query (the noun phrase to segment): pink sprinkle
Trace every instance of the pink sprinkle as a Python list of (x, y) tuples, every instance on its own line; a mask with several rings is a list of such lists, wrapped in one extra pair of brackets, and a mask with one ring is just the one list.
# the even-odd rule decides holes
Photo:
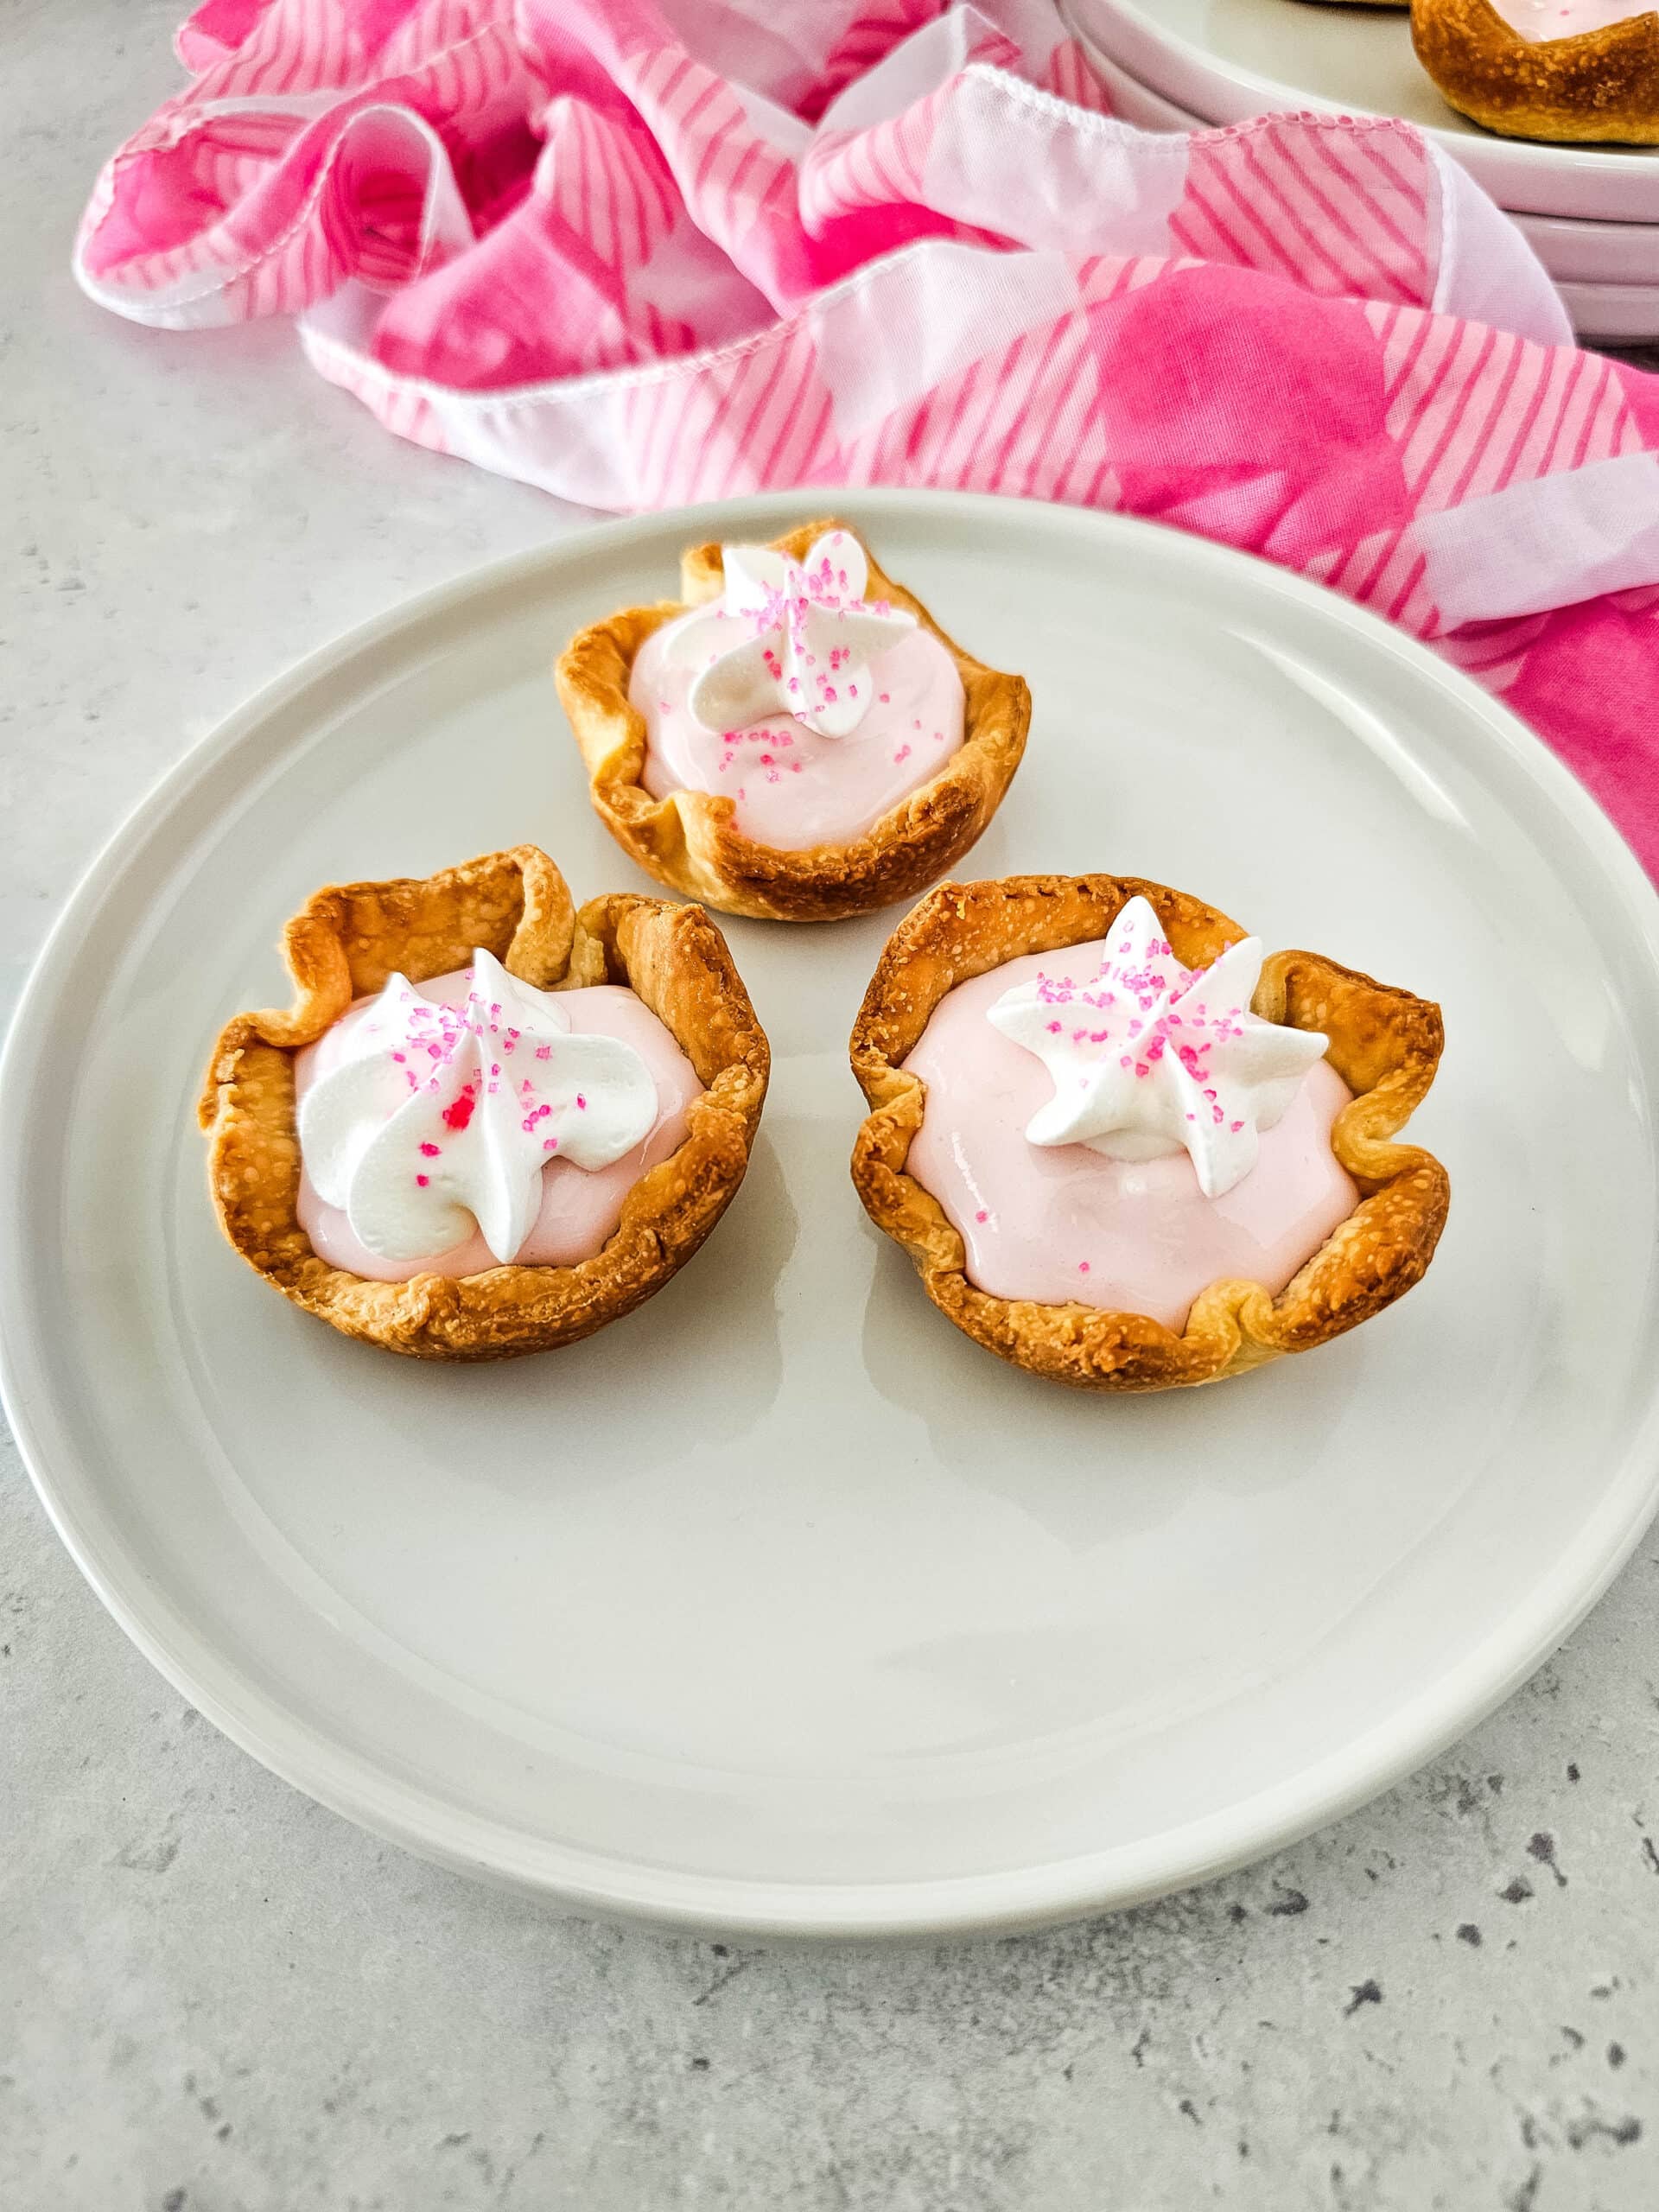
[(883, 693), (878, 695), (880, 702), (884, 704), (890, 703), (890, 695)]
[(976, 1221), (982, 1224), (988, 1219), (988, 1210), (981, 1209), (976, 1214)]
[(434, 1158), (439, 1156), (440, 1147), (435, 1144), (429, 1142), (423, 1142), (418, 1148), (423, 1157)]
[(417, 1173), (415, 1179), (417, 1186), (424, 1188), (429, 1186), (429, 1179), (425, 1173)]
[(1231, 1133), (1237, 1134), (1241, 1132), (1244, 1125), (1241, 1119), (1231, 1122), (1230, 1126)]
[(1078, 1272), (1084, 1274), (1090, 1273), (1090, 1263), (1085, 1260), (1078, 1263)]

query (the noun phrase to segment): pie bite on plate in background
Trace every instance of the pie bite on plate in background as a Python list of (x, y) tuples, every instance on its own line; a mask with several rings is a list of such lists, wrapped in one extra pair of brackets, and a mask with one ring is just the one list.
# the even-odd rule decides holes
[(1425, 70), (1450, 105), (1484, 128), (1504, 136), (1564, 143), (1659, 143), (1659, 13), (1630, 9), (1627, 0), (1505, 0), (1503, 13), (1488, 0), (1411, 0), (1412, 43)]
[(980, 836), (1005, 794), (1025, 748), (1031, 697), (1023, 677), (990, 669), (955, 643), (909, 591), (888, 577), (844, 524), (810, 522), (762, 546), (701, 544), (683, 554), (680, 600), (626, 609), (580, 632), (558, 658), (557, 689), (587, 765), (592, 806), (623, 849), (657, 880), (725, 912), (760, 918), (823, 921), (861, 913), (913, 895), (956, 862)]
[(553, 1348), (588, 1335), (647, 1300), (695, 1253), (742, 1181), (767, 1085), (769, 1047), (720, 932), (700, 910), (625, 893), (601, 897), (575, 910), (561, 874), (538, 848), (521, 845), (424, 878), (360, 883), (321, 890), (287, 926), (283, 950), (296, 988), (292, 1009), (238, 1014), (217, 1043), (199, 1108), (219, 1225), (234, 1248), (284, 1296), (345, 1333), (418, 1358), (476, 1361)]
[(852, 1177), (869, 1215), (911, 1255), (931, 1301), (976, 1341), (1030, 1371), (1086, 1389), (1143, 1391), (1210, 1382), (1325, 1343), (1379, 1312), (1421, 1278), (1447, 1217), (1449, 1179), (1431, 1154), (1392, 1141), (1432, 1084), (1444, 1037), (1438, 1007), (1306, 951), (1269, 955), (1224, 914), (1175, 890), (1133, 878), (1030, 876), (938, 887), (900, 924), (883, 953), (851, 1036), (852, 1066), (871, 1109), (854, 1147)]

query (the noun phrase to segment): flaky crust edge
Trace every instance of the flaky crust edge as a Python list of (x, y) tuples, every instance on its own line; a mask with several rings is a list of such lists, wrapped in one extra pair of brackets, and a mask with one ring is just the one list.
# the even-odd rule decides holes
[(1176, 953), (1189, 967), (1207, 964), (1247, 932), (1224, 915), (1182, 893), (1146, 880), (1099, 876), (1030, 875), (938, 887), (900, 923), (881, 956), (850, 1037), (851, 1066), (872, 1110), (857, 1132), (851, 1178), (872, 1220), (908, 1252), (934, 1305), (976, 1341), (1018, 1366), (1079, 1389), (1141, 1392), (1217, 1381), (1332, 1339), (1382, 1309), (1422, 1277), (1434, 1250), (1450, 1205), (1446, 1172), (1427, 1151), (1390, 1141), (1431, 1086), (1443, 1045), (1439, 1007), (1306, 951), (1281, 951), (1266, 960), (1253, 1007), (1265, 1019), (1329, 1034), (1328, 1059), (1355, 1095), (1332, 1126), (1332, 1151), (1362, 1191), (1362, 1202), (1275, 1299), (1259, 1283), (1218, 1281), (1199, 1294), (1180, 1336), (1146, 1315), (992, 1297), (968, 1282), (963, 1243), (937, 1200), (905, 1171), (910, 1146), (922, 1122), (926, 1086), (901, 1066), (940, 1001), (956, 985), (1027, 954), (1051, 951), (1103, 937), (1129, 897), (1150, 900)]
[[(942, 768), (852, 843), (787, 850), (756, 842), (735, 830), (732, 798), (683, 789), (656, 800), (643, 787), (646, 727), (627, 696), (633, 657), (661, 624), (719, 595), (724, 582), (720, 546), (707, 543), (688, 550), (682, 560), (682, 600), (624, 610), (583, 630), (568, 645), (555, 667), (558, 694), (588, 768), (591, 805), (625, 851), (658, 881), (727, 912), (765, 919), (823, 921), (868, 912), (913, 895), (956, 863), (981, 836), (1007, 789), (1024, 751), (1032, 704), (1024, 678), (990, 669), (958, 647), (912, 594), (884, 573), (868, 547), (870, 593), (912, 614), (950, 652), (964, 686), (964, 742)], [(773, 548), (801, 559), (818, 535), (851, 525), (829, 518), (807, 524), (772, 541)]]
[(1419, 60), (1444, 98), (1457, 111), (1497, 133), (1559, 143), (1659, 143), (1659, 17), (1635, 8), (1617, 23), (1541, 42), (1526, 41), (1487, 0), (1411, 0), (1412, 39)]
[[(575, 911), (562, 874), (538, 848), (521, 845), (428, 877), (333, 887), (318, 892), (287, 926), (283, 950), (296, 992), (290, 1010), (243, 1013), (226, 1025), (213, 1051), (198, 1111), (208, 1140), (210, 1193), (227, 1240), (283, 1296), (347, 1335), (409, 1357), (483, 1361), (569, 1344), (631, 1311), (661, 1287), (699, 1247), (742, 1182), (768, 1083), (769, 1045), (720, 932), (700, 909), (629, 894), (601, 895)], [(675, 1154), (650, 1170), (627, 1195), (618, 1229), (598, 1255), (571, 1268), (507, 1265), (456, 1280), (423, 1273), (402, 1284), (372, 1282), (329, 1265), (315, 1254), (296, 1217), (300, 1171), (294, 1091), (293, 1055), (398, 969), (416, 983), (467, 964), (480, 945), (528, 984), (551, 991), (610, 982), (627, 984), (673, 1033), (706, 1088), (688, 1110), (689, 1133)]]

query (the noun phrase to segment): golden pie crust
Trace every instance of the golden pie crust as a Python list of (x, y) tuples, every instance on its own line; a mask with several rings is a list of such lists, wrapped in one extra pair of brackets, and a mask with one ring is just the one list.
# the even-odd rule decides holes
[[(989, 669), (956, 645), (915, 597), (887, 575), (869, 554), (869, 594), (909, 613), (947, 649), (957, 668), (964, 690), (964, 741), (945, 765), (851, 843), (785, 850), (748, 839), (734, 827), (735, 802), (728, 797), (683, 789), (654, 799), (643, 785), (646, 725), (627, 697), (633, 660), (644, 641), (664, 622), (721, 595), (724, 573), (718, 543), (689, 548), (682, 561), (682, 599), (622, 611), (579, 632), (562, 654), (555, 670), (559, 695), (588, 768), (593, 808), (626, 853), (657, 880), (724, 912), (759, 918), (822, 922), (868, 912), (913, 895), (960, 859), (982, 835), (1007, 789), (1024, 750), (1032, 702), (1024, 678)], [(774, 540), (772, 547), (799, 561), (823, 532), (852, 527), (832, 519), (810, 522)]]
[[(576, 912), (559, 869), (535, 846), (519, 846), (425, 878), (359, 883), (320, 890), (286, 928), (283, 953), (296, 988), (292, 1009), (240, 1014), (226, 1027), (214, 1050), (198, 1114), (209, 1141), (209, 1186), (224, 1233), (244, 1258), (289, 1299), (342, 1332), (410, 1357), (481, 1361), (574, 1343), (631, 1311), (662, 1287), (701, 1244), (743, 1180), (768, 1081), (769, 1046), (721, 933), (700, 909), (629, 894), (599, 896)], [(456, 1280), (423, 1273), (404, 1283), (371, 1282), (318, 1257), (296, 1218), (301, 1162), (296, 1125), (294, 1055), (398, 969), (415, 983), (467, 966), (477, 946), (491, 950), (513, 976), (542, 990), (610, 983), (627, 985), (672, 1033), (705, 1089), (689, 1108), (689, 1134), (677, 1151), (642, 1176), (625, 1200), (619, 1227), (599, 1254), (573, 1267), (505, 1265)]]
[(1149, 899), (1177, 956), (1190, 968), (1208, 964), (1248, 932), (1225, 916), (1187, 895), (1151, 881), (1095, 874), (1083, 877), (1031, 875), (938, 887), (904, 919), (884, 950), (851, 1036), (851, 1065), (872, 1110), (860, 1128), (852, 1159), (852, 1179), (871, 1218), (909, 1252), (931, 1301), (971, 1338), (1013, 1363), (1073, 1386), (1102, 1390), (1149, 1390), (1211, 1382), (1328, 1341), (1384, 1308), (1418, 1281), (1428, 1265), (1446, 1217), (1450, 1190), (1446, 1170), (1427, 1152), (1391, 1141), (1429, 1090), (1443, 1046), (1439, 1007), (1306, 951), (1281, 951), (1265, 961), (1253, 1008), (1262, 1019), (1329, 1035), (1328, 1059), (1355, 1096), (1333, 1124), (1332, 1151), (1362, 1192), (1361, 1203), (1277, 1297), (1250, 1281), (1216, 1281), (1198, 1296), (1181, 1335), (1144, 1314), (992, 1297), (968, 1281), (963, 1243), (936, 1199), (904, 1170), (924, 1114), (925, 1084), (902, 1067), (938, 1005), (954, 986), (1024, 956), (1100, 939), (1131, 896)]
[(1556, 142), (1659, 143), (1659, 16), (1637, 11), (1612, 24), (1544, 41), (1526, 41), (1487, 0), (1411, 0), (1412, 42), (1423, 67), (1452, 107), (1499, 134)]

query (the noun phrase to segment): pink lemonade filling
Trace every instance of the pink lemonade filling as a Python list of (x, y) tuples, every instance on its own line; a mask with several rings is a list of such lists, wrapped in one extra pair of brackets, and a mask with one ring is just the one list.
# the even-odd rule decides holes
[[(568, 1160), (553, 1160), (543, 1169), (540, 1213), (515, 1257), (518, 1264), (570, 1265), (596, 1255), (617, 1228), (626, 1195), (647, 1171), (676, 1151), (688, 1132), (687, 1109), (702, 1089), (690, 1062), (665, 1026), (627, 988), (606, 985), (558, 993), (556, 1002), (575, 1032), (614, 1037), (639, 1053), (658, 1088), (658, 1117), (645, 1141), (607, 1166), (588, 1172)], [(302, 1168), (297, 1207), (299, 1222), (320, 1258), (368, 1280), (403, 1282), (423, 1273), (458, 1278), (500, 1265), (478, 1233), (440, 1255), (410, 1261), (387, 1260), (366, 1250), (353, 1233), (344, 1212), (322, 1202)], [(374, 1001), (364, 998), (296, 1059), (296, 1105), (311, 1084), (341, 1064), (351, 1030)], [(419, 985), (419, 995), (435, 1004), (458, 1007), (467, 1001), (469, 971), (453, 972)], [(464, 1095), (451, 1114), (465, 1107)]]
[(697, 668), (682, 649), (688, 626), (709, 623), (709, 610), (698, 607), (656, 630), (642, 645), (633, 664), (628, 696), (647, 725), (644, 786), (656, 798), (684, 788), (733, 798), (736, 828), (747, 837), (783, 850), (849, 842), (864, 834), (887, 810), (934, 775), (963, 742), (963, 693), (955, 663), (936, 638), (918, 626), (876, 655), (869, 663), (870, 703), (861, 721), (846, 735), (826, 738), (789, 715), (772, 715), (741, 729), (711, 732), (693, 718), (686, 700)]
[[(1144, 1313), (1179, 1332), (1196, 1295), (1214, 1281), (1238, 1278), (1259, 1282), (1276, 1294), (1353, 1209), (1360, 1194), (1330, 1149), (1331, 1125), (1351, 1094), (1325, 1060), (1313, 1065), (1281, 1120), (1262, 1131), (1256, 1166), (1221, 1198), (1205, 1198), (1186, 1154), (1132, 1162), (1112, 1160), (1080, 1143), (1039, 1147), (1025, 1136), (1026, 1125), (1052, 1095), (1053, 1083), (1040, 1061), (987, 1020), (988, 1007), (1012, 986), (1061, 973), (1052, 953), (1023, 957), (958, 986), (943, 999), (904, 1065), (928, 1085), (924, 1122), (909, 1151), (908, 1171), (939, 1203), (966, 1245), (968, 1279), (989, 1295)], [(1066, 979), (1085, 986), (1099, 968), (1105, 944), (1100, 940), (1063, 955)]]
[(1495, 0), (1498, 13), (1522, 38), (1537, 44), (1599, 30), (1645, 12), (1634, 0)]

